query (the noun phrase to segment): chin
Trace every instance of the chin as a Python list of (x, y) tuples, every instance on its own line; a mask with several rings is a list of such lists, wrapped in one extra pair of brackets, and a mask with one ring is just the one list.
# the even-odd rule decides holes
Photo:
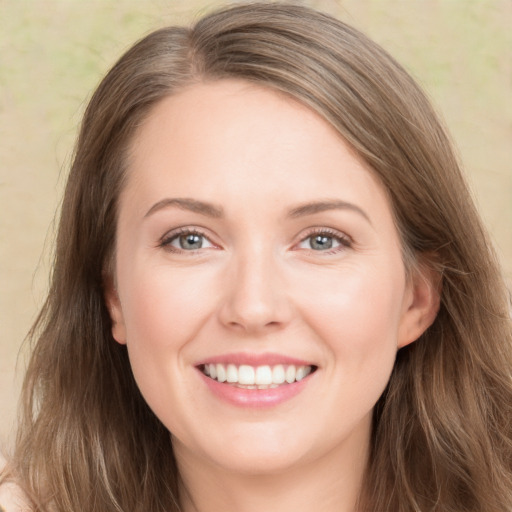
[[(250, 425), (250, 428), (245, 425), (235, 429), (229, 428), (208, 439), (204, 438), (197, 444), (189, 438), (184, 443), (178, 442), (174, 443), (176, 455), (178, 460), (183, 456), (191, 456), (199, 462), (209, 461), (210, 465), (220, 468), (229, 473), (235, 473), (241, 475), (265, 476), (285, 472), (300, 464), (307, 458), (307, 452), (316, 444), (303, 436), (294, 439), (290, 434), (290, 429), (277, 429), (267, 425)], [(310, 447), (306, 452), (304, 447)]]
[(215, 463), (228, 472), (242, 475), (260, 477), (276, 475), (291, 470), (296, 467), (301, 463), (302, 457), (297, 453), (292, 454), (284, 452), (282, 449), (271, 452), (266, 448), (263, 454), (260, 450), (252, 448), (243, 451), (237, 450), (222, 458), (217, 457)]

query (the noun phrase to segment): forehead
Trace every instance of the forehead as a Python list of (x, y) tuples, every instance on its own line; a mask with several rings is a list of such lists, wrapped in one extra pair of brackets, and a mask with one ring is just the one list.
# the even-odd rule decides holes
[(385, 191), (369, 169), (331, 125), (311, 109), (281, 93), (247, 82), (235, 80), (221, 80), (216, 82), (195, 84), (165, 99), (156, 105), (136, 134), (131, 146), (126, 196), (134, 194), (155, 201), (165, 192), (177, 197), (187, 197), (193, 192), (195, 198), (231, 202), (254, 198), (264, 201), (286, 201), (305, 202), (315, 196), (320, 199), (340, 195), (343, 200), (357, 200), (366, 203), (375, 202), (378, 195), (381, 203)]

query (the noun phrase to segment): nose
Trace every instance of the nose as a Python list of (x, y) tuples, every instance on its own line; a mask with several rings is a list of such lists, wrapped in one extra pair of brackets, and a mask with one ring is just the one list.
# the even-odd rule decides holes
[(250, 334), (259, 334), (281, 329), (290, 322), (292, 315), (292, 307), (287, 293), (282, 269), (275, 255), (261, 249), (236, 256), (231, 264), (225, 280), (225, 288), (221, 305), (219, 309), (219, 318), (222, 324), (229, 328)]

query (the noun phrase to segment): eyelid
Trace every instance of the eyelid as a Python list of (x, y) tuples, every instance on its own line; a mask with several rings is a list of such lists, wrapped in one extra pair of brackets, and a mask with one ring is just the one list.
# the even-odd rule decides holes
[(329, 249), (324, 251), (316, 251), (313, 249), (309, 249), (312, 252), (327, 255), (339, 252), (345, 250), (353, 245), (353, 239), (347, 234), (336, 229), (318, 226), (307, 229), (305, 232), (301, 233), (299, 240), (294, 245), (295, 250), (308, 250), (308, 249), (304, 249), (298, 248), (298, 245), (314, 235), (326, 235), (335, 239), (340, 242), (340, 246), (333, 249)]
[[(324, 251), (316, 251), (310, 248), (309, 251), (328, 255), (342, 251), (352, 246), (353, 242), (352, 238), (345, 233), (332, 228), (318, 226), (309, 228), (300, 234), (300, 238), (293, 245), (292, 249), (299, 250), (309, 250), (299, 248), (298, 245), (314, 235), (326, 235), (335, 239), (339, 242), (339, 246), (333, 249), (329, 249)], [(219, 244), (215, 243), (205, 229), (197, 226), (183, 226), (171, 230), (165, 233), (158, 241), (158, 247), (160, 247), (176, 253), (187, 253), (192, 254), (207, 249), (211, 249), (212, 247), (203, 248), (192, 250), (185, 250), (173, 247), (170, 243), (178, 237), (187, 234), (195, 234), (203, 237), (215, 248), (220, 248)]]
[(206, 230), (196, 226), (183, 226), (171, 230), (165, 233), (158, 241), (158, 246), (171, 252), (178, 253), (185, 253), (192, 254), (206, 249), (210, 249), (213, 247), (208, 247), (192, 250), (186, 250), (174, 247), (170, 243), (182, 235), (195, 234), (204, 238), (215, 248), (219, 248), (219, 247), (206, 232)]

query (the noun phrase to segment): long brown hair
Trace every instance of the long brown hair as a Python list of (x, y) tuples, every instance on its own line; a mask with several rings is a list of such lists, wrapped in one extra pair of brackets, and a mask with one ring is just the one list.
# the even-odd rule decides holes
[(420, 339), (399, 351), (389, 385), (375, 408), (371, 452), (359, 510), (399, 512), (509, 512), (512, 507), (512, 334), (507, 293), (492, 248), (474, 206), (448, 138), (424, 94), (404, 70), (385, 51), (356, 30), (328, 16), (298, 5), (246, 3), (207, 15), (190, 28), (171, 27), (155, 31), (131, 48), (108, 73), (94, 94), (85, 113), (63, 202), (50, 292), (31, 333), (34, 346), (23, 390), (23, 409), (14, 456), (8, 467), (10, 477), (15, 479), (33, 502), (34, 510), (79, 511), (179, 511), (178, 478), (169, 433), (144, 402), (133, 379), (125, 347), (114, 342), (104, 298), (105, 279), (109, 279), (114, 254), (117, 202), (123, 181), (129, 147), (137, 127), (159, 101), (194, 82), (236, 77), (282, 92), (315, 110), (341, 134), (375, 173), (388, 191), (408, 266), (419, 260), (439, 273), (442, 280), (441, 306), (436, 320)]

